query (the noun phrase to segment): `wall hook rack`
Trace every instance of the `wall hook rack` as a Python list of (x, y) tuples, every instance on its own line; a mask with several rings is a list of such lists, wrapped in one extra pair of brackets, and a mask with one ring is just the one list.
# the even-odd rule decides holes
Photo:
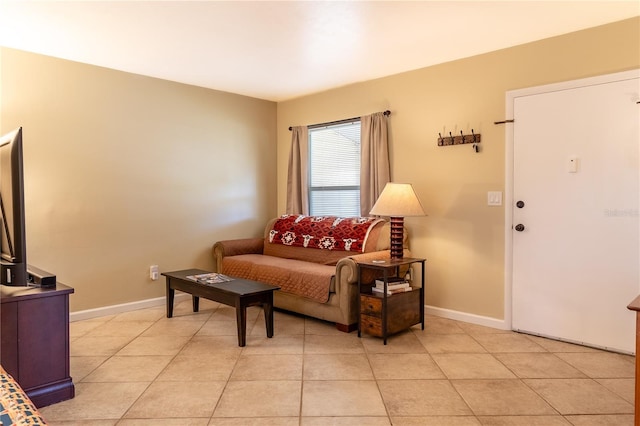
[(481, 141), (481, 134), (476, 134), (472, 128), (470, 136), (469, 134), (466, 135), (461, 131), (459, 136), (454, 136), (451, 131), (448, 136), (443, 137), (440, 132), (437, 141), (438, 146), (445, 146), (465, 144), (473, 144), (472, 146), (475, 152), (479, 152), (479, 148), (478, 145)]

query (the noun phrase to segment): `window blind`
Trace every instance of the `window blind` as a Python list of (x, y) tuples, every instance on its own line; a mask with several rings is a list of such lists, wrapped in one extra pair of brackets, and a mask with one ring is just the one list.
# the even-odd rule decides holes
[(309, 129), (309, 197), (310, 215), (360, 216), (360, 151), (361, 147), (360, 138), (360, 120), (356, 121), (318, 128)]

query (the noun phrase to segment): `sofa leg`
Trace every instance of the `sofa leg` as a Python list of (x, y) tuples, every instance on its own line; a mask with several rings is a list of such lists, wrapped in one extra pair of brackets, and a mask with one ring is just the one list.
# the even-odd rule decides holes
[(347, 333), (357, 330), (357, 323), (347, 325), (338, 323), (335, 323), (337, 329), (340, 331)]

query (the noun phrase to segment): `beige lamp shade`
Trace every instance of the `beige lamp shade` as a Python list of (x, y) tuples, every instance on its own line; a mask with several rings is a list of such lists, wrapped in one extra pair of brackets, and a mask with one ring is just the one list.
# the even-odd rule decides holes
[(390, 183), (386, 184), (382, 192), (370, 212), (371, 215), (396, 217), (419, 216), (424, 216), (426, 215), (422, 206), (415, 193), (411, 184), (401, 183)]

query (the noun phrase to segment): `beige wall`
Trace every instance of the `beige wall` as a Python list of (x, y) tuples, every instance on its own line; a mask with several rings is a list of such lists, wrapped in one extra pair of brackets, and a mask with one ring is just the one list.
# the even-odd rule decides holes
[(276, 103), (150, 78), (9, 49), (1, 48), (0, 52), (1, 66), (0, 130), (3, 134), (18, 126), (23, 126), (24, 145), (28, 262), (38, 267), (56, 273), (60, 281), (74, 287), (76, 292), (71, 298), (71, 310), (75, 311), (164, 296), (164, 278), (153, 282), (148, 278), (150, 264), (158, 264), (163, 271), (196, 267), (207, 269), (212, 268), (211, 245), (220, 239), (260, 235), (267, 219), (276, 215)]
[[(504, 207), (487, 207), (487, 191), (505, 191), (505, 126), (492, 123), (505, 118), (505, 93), (510, 90), (633, 69), (640, 67), (640, 19), (636, 18), (537, 42), (371, 81), (365, 82), (278, 104), (278, 213), (285, 211), (286, 175), (290, 137), (289, 126), (320, 123), (390, 109), (392, 114), (390, 118), (392, 181), (413, 183), (429, 217), (405, 219), (410, 232), (413, 255), (427, 258), (427, 304), (435, 307), (499, 319), (504, 317)], [(438, 133), (468, 134), (472, 130), (482, 135), (481, 153), (474, 153), (470, 145), (437, 147)]]
[[(59, 280), (76, 288), (70, 306), (75, 311), (164, 296), (164, 282), (148, 280), (148, 265), (159, 264), (162, 272), (190, 267), (211, 268), (210, 247), (215, 240), (260, 235), (267, 219), (284, 211), (290, 125), (313, 124), (390, 109), (392, 180), (413, 183), (429, 217), (405, 219), (412, 236), (412, 253), (428, 258), (428, 305), (495, 318), (504, 316), (504, 207), (486, 207), (486, 191), (504, 191), (504, 127), (492, 123), (505, 117), (505, 92), (509, 90), (632, 69), (640, 67), (640, 19), (632, 19), (559, 37), (350, 86), (278, 104), (8, 49), (0, 47), (0, 133), (24, 126), (28, 256), (31, 264), (58, 274)], [(482, 133), (482, 152), (475, 154), (470, 146), (436, 147), (437, 134), (468, 132)]]

